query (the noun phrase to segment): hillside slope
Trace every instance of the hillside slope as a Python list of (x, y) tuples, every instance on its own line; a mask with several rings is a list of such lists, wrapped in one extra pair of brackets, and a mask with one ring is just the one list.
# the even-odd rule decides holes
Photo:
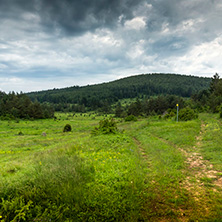
[(129, 77), (106, 83), (84, 86), (83, 87), (75, 86), (67, 88), (28, 93), (27, 95), (33, 100), (37, 100), (40, 102), (47, 102), (55, 104), (77, 104), (82, 105), (93, 108), (100, 107), (103, 103), (111, 104), (121, 99), (130, 98), (134, 98), (144, 96), (148, 97), (163, 94), (175, 95), (185, 97), (190, 97), (192, 94), (204, 89), (208, 89), (211, 79), (209, 78), (182, 75), (172, 74), (142, 74), (138, 75)]

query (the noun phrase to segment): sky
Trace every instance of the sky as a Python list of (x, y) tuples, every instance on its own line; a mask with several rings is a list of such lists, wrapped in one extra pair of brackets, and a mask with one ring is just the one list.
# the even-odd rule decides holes
[(0, 91), (8, 92), (12, 91), (21, 92), (37, 91), (55, 88), (62, 88), (77, 85), (81, 86), (106, 82), (137, 74), (150, 73), (173, 73), (208, 77), (212, 77), (216, 72), (222, 75), (222, 0), (0, 0)]

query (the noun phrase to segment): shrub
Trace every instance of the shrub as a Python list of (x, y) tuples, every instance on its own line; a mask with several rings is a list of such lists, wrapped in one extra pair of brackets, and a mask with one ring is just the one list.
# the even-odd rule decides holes
[(15, 120), (15, 117), (11, 114), (5, 114), (4, 116), (3, 114), (0, 118), (2, 120)]
[(21, 131), (17, 134), (21, 136), (24, 135)]
[(176, 113), (176, 110), (174, 109), (168, 109), (163, 115), (164, 119), (169, 119), (175, 117)]
[(179, 120), (184, 121), (186, 121), (198, 118), (198, 116), (193, 109), (192, 109), (188, 107), (186, 108), (184, 108), (179, 111), (179, 115), (178, 116)]
[(114, 122), (116, 121), (112, 118), (108, 119), (105, 119), (100, 121), (99, 123), (99, 127), (95, 127), (93, 131), (92, 129), (92, 134), (94, 135), (102, 133), (100, 134), (114, 134), (118, 131), (116, 122)]
[(126, 117), (125, 120), (126, 121), (137, 121), (137, 119), (134, 115), (130, 115)]
[(72, 129), (70, 124), (66, 124), (63, 130), (63, 132), (70, 132)]
[(222, 118), (222, 106), (221, 104), (219, 111), (219, 117)]

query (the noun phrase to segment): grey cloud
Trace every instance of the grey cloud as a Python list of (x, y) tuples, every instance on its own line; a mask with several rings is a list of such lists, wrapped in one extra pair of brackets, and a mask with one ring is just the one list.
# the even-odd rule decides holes
[(120, 16), (122, 16), (122, 21), (133, 18), (133, 8), (139, 5), (143, 0), (136, 0), (138, 1), (130, 0), (99, 0), (84, 0), (80, 1), (76, 0), (36, 0), (32, 1), (28, 0), (16, 0), (18, 1), (8, 0), (9, 1), (0, 0), (0, 8), (1, 14), (5, 17), (9, 17), (15, 19), (21, 18), (21, 14), (25, 12), (33, 13), (40, 16), (41, 20), (41, 24), (43, 25), (45, 31), (55, 31), (65, 32), (65, 34), (80, 34), (87, 31), (93, 31), (98, 28), (105, 27), (115, 27)]
[[(107, 75), (107, 80), (111, 74), (113, 79), (115, 75), (144, 72), (169, 72), (188, 67), (187, 60), (192, 68), (203, 72), (203, 61), (210, 57), (204, 55), (212, 49), (216, 52), (221, 43), (222, 28), (221, 24), (222, 18), (222, 1), (203, 0), (76, 0), (0, 0), (0, 77), (6, 76), (28, 79), (36, 78), (43, 81), (47, 79), (57, 79), (62, 76), (64, 80), (84, 76), (85, 80), (80, 81), (88, 84), (88, 79), (93, 79), (93, 76)], [(211, 53), (213, 58), (205, 63), (217, 67), (221, 67), (219, 61), (220, 55), (219, 51), (217, 54)], [(203, 53), (202, 60), (196, 55)]]
[(221, 22), (222, 18), (221, 9), (221, 4), (219, 1), (209, 0), (204, 1), (200, 0), (191, 1), (183, 0), (177, 1), (179, 0), (163, 0), (155, 1), (157, 0), (152, 0), (152, 9), (153, 9), (151, 14), (147, 16), (147, 25), (149, 29), (153, 31), (160, 30), (163, 24), (168, 24), (168, 28), (173, 31), (176, 28), (182, 28), (182, 23), (193, 19), (194, 23), (199, 22), (200, 26), (196, 26), (195, 28), (199, 35), (199, 32), (205, 32), (206, 28), (211, 29), (212, 33), (208, 32), (208, 35), (211, 36), (215, 35), (216, 27), (220, 32), (222, 29)]
[(170, 52), (170, 56), (174, 55), (175, 56), (181, 55), (182, 54), (189, 50), (189, 44), (185, 38), (181, 37), (169, 37), (171, 38), (162, 39), (155, 42), (152, 47), (154, 52), (158, 53), (161, 57), (165, 57), (169, 56), (169, 52)]
[(171, 26), (175, 26), (181, 23), (181, 21), (187, 20), (190, 19), (195, 19), (201, 17), (207, 17), (209, 16), (205, 16), (210, 13), (216, 9), (217, 7), (217, 3), (211, 0), (202, 1), (202, 0), (189, 1), (185, 0), (163, 0), (155, 1), (157, 0), (152, 0), (153, 11), (155, 15), (159, 16), (159, 20), (162, 21), (168, 22)]
[(43, 20), (44, 24), (47, 24), (49, 28), (52, 26), (62, 30), (69, 34), (78, 34), (87, 31), (93, 31), (98, 28), (105, 27), (112, 28), (110, 27), (115, 27), (120, 16), (121, 16), (125, 19), (129, 19), (133, 17), (133, 7), (134, 7), (140, 4), (141, 0), (137, 1), (131, 0), (105, 0), (101, 1), (95, 0), (88, 0), (78, 1), (64, 0), (62, 1), (58, 0), (52, 1), (46, 1), (41, 1), (41, 8), (39, 12)]
[[(219, 21), (222, 19), (221, 8), (218, 10), (219, 1), (209, 0), (204, 1), (200, 0), (191, 1), (183, 0), (131, 0), (80, 0), (31, 0), (0, 0), (0, 18), (8, 18), (20, 21), (21, 27), (26, 31), (22, 22), (24, 19), (22, 15), (28, 12), (39, 17), (40, 28), (45, 32), (47, 32), (63, 36), (68, 35), (80, 35), (86, 32), (93, 32), (99, 28), (108, 28), (112, 29), (116, 28), (119, 22), (123, 25), (125, 21), (132, 19), (135, 16), (145, 16), (147, 31), (151, 37), (152, 33), (160, 32), (164, 24), (168, 24), (170, 31), (180, 27), (183, 21), (192, 20), (195, 22), (201, 22), (196, 19), (202, 20), (202, 24), (198, 27), (195, 27), (197, 32), (201, 31), (203, 34), (202, 38), (209, 39), (215, 35), (215, 27), (220, 32), (222, 28)], [(151, 10), (143, 11), (143, 7), (146, 3), (152, 6)], [(32, 23), (33, 18), (30, 18), (30, 22)], [(29, 26), (28, 29), (31, 31)]]

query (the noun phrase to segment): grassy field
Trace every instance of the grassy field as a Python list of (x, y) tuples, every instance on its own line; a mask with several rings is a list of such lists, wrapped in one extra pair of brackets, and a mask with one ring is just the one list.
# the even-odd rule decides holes
[[(222, 132), (221, 121), (216, 114), (200, 114), (199, 119), (186, 122), (178, 122), (159, 119), (155, 117), (142, 119), (136, 122), (123, 122), (117, 119), (119, 132), (113, 135), (91, 135), (91, 131), (105, 117), (92, 114), (77, 115), (67, 114), (57, 114), (57, 120), (13, 121), (0, 121), (0, 221), (103, 221), (218, 221), (222, 221)], [(73, 127), (71, 132), (63, 132), (63, 127), (68, 123)]]

